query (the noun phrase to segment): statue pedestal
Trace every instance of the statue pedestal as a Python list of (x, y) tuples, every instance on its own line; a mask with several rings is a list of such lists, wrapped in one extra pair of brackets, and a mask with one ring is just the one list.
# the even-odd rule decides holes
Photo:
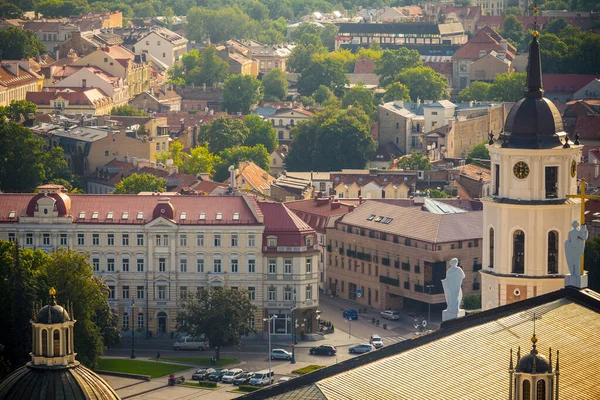
[(567, 286), (571, 286), (582, 289), (588, 287), (588, 276), (587, 271), (584, 271), (584, 275), (565, 275), (565, 287)]
[(443, 310), (442, 315), (442, 321), (444, 321), (456, 319), (465, 316), (465, 311), (464, 309), (460, 309), (459, 308), (458, 313), (447, 311), (449, 310)]

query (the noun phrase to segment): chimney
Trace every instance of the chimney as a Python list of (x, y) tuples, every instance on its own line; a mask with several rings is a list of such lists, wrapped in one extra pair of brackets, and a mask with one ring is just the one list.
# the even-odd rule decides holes
[(234, 165), (231, 165), (228, 169), (230, 173), (230, 188), (233, 190), (235, 190), (235, 180), (236, 176), (235, 167)]
[(3, 67), (9, 71), (14, 75), (18, 77), (19, 75), (19, 64), (13, 60), (6, 60), (1, 62), (2, 67)]
[(336, 201), (332, 201), (330, 204), (330, 209), (332, 210), (339, 209), (341, 207), (341, 203)]
[(506, 39), (502, 39), (500, 43), (500, 44), (504, 50), (507, 50), (507, 41)]
[(359, 206), (361, 203), (362, 205), (364, 201), (363, 200), (362, 194), (360, 197), (359, 195)]
[(404, 107), (403, 100), (394, 100), (393, 102), (395, 106), (400, 107), (398, 108), (402, 108)]

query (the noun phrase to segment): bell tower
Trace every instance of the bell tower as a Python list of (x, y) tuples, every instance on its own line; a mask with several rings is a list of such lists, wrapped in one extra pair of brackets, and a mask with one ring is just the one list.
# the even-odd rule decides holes
[(559, 111), (549, 99), (543, 97), (541, 58), (537, 31), (534, 31), (530, 47), (525, 97), (515, 104), (509, 113), (504, 130), (498, 139), (491, 138), (488, 147), (491, 160), (492, 184), (492, 195), (483, 201), (484, 219), (482, 285), (482, 309), (489, 309), (560, 289), (564, 284), (564, 276), (568, 271), (563, 246), (573, 220), (578, 219), (579, 201), (567, 198), (567, 193), (577, 193), (577, 165), (581, 156), (581, 147), (577, 137), (571, 138), (564, 132), (562, 119)]

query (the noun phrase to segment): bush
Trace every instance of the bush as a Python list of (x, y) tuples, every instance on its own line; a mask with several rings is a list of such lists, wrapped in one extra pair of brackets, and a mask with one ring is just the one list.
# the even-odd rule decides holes
[(240, 385), (239, 387), (239, 391), (244, 392), (253, 392), (262, 388), (258, 386), (248, 385)]
[(199, 386), (209, 388), (217, 388), (217, 384), (216, 382), (206, 381), (200, 381), (198, 384)]
[(465, 295), (463, 298), (462, 305), (464, 309), (469, 310), (474, 310), (481, 309), (481, 295), (475, 294), (468, 294), (470, 295)]
[(311, 365), (295, 370), (294, 370), (291, 372), (299, 375), (302, 375), (307, 374), (320, 369), (324, 368), (324, 366), (316, 365)]

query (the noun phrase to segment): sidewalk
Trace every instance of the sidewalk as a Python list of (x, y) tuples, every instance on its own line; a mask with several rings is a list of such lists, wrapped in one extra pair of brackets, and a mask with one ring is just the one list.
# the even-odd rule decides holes
[[(305, 349), (319, 346), (323, 344), (328, 344), (333, 345), (337, 347), (346, 347), (357, 343), (358, 339), (356, 337), (352, 336), (349, 337), (348, 333), (342, 331), (336, 328), (333, 333), (328, 334), (324, 335), (324, 339), (317, 341), (302, 341), (298, 340), (298, 344), (294, 347)], [(272, 343), (272, 347), (279, 346), (286, 348), (287, 347), (291, 347), (291, 342), (280, 342), (278, 343)]]

